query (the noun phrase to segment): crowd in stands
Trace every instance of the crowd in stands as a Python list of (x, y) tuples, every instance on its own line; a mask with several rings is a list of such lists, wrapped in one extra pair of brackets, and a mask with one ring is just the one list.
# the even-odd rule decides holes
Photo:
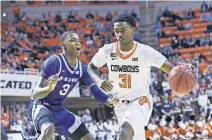
[(158, 19), (156, 24), (151, 28), (155, 31), (159, 44), (159, 49), (173, 64), (190, 63), (194, 65), (198, 70), (198, 84), (194, 90), (188, 95), (190, 96), (178, 97), (174, 92), (169, 90), (168, 82), (166, 81), (167, 77), (159, 72), (155, 77), (156, 77), (150, 89), (153, 94), (154, 108), (153, 114), (150, 123), (147, 128), (146, 135), (152, 140), (158, 137), (162, 138), (166, 140), (173, 139), (183, 139), (181, 140), (190, 139), (211, 139), (208, 137), (212, 137), (212, 60), (212, 53), (211, 25), (212, 20), (211, 4), (209, 8), (207, 3), (203, 2), (200, 8), (177, 11), (170, 11), (167, 7), (163, 10), (159, 9)]
[[(212, 36), (211, 30), (212, 26), (212, 3), (209, 7), (207, 3), (203, 2), (200, 8), (190, 8), (186, 10), (172, 11), (167, 8), (167, 6), (163, 12), (160, 8), (156, 25), (154, 25), (152, 29), (154, 30), (158, 40), (159, 40), (159, 46), (162, 47), (169, 48), (169, 52), (171, 52), (177, 49), (190, 48), (195, 48), (211, 46), (212, 44), (211, 38)], [(204, 55), (205, 55), (208, 61), (212, 60), (211, 56), (209, 52), (200, 51)], [(189, 55), (185, 52), (182, 56), (186, 58), (190, 58), (190, 53)]]
[(38, 135), (36, 132), (36, 130), (34, 128), (32, 121), (29, 119), (27, 111), (26, 103), (20, 103), (22, 104), (17, 103), (15, 106), (11, 107), (10, 108), (9, 104), (3, 104), (2, 102), (1, 111), (1, 122), (3, 125), (6, 132), (11, 131), (21, 131), (21, 132), (23, 136), (26, 140), (28, 139), (35, 140)]
[[(79, 35), (81, 39), (82, 44), (81, 51), (81, 61), (87, 64), (98, 50), (103, 44), (112, 42), (116, 40), (115, 36), (113, 32), (113, 25), (112, 21), (114, 17), (118, 14), (116, 11), (112, 12), (109, 11), (105, 16), (106, 17), (101, 17), (98, 12), (93, 13), (89, 10), (88, 13), (85, 17), (80, 16), (79, 12), (74, 12), (70, 11), (67, 17), (62, 17), (60, 11), (54, 15), (51, 13), (43, 13), (40, 18), (36, 18), (27, 16), (27, 13), (20, 14), (20, 9), (18, 13), (14, 11), (15, 20), (12, 27), (2, 36), (2, 46), (1, 51), (3, 55), (1, 56), (2, 60), (1, 67), (2, 70), (7, 70), (12, 71), (19, 70), (23, 70), (26, 68), (30, 68), (39, 69), (41, 65), (46, 58), (57, 50), (61, 51), (59, 39), (60, 35), (66, 31), (75, 30)], [(131, 14), (139, 20), (136, 13), (133, 10)], [(139, 33), (135, 33), (135, 37), (139, 42)]]
[[(150, 91), (153, 96), (154, 106), (154, 110), (149, 124), (146, 128), (146, 135), (148, 139), (155, 140), (159, 138), (167, 140), (172, 140), (212, 137), (212, 67), (211, 62), (212, 58), (212, 52), (208, 46), (212, 45), (211, 35), (212, 27), (212, 5), (208, 6), (204, 1), (199, 8), (180, 11), (171, 11), (167, 8), (159, 12), (158, 20), (153, 29), (156, 33), (159, 42), (159, 46), (158, 50), (166, 56), (172, 64), (191, 63), (198, 69), (198, 83), (194, 90), (187, 96), (180, 97), (170, 90), (167, 80), (167, 75), (159, 71), (152, 73), (152, 79)], [(100, 17), (97, 11), (95, 14), (89, 11), (86, 17), (81, 17), (79, 13), (70, 11), (66, 18), (62, 17), (60, 11), (55, 15), (45, 13), (39, 18), (28, 17), (26, 13), (20, 14), (17, 9), (15, 16), (16, 20), (13, 25), (2, 37), (2, 48), (1, 46), (2, 57), (1, 70), (13, 71), (20, 70), (27, 68), (32, 68), (39, 69), (44, 60), (51, 54), (56, 53), (60, 50), (58, 37), (65, 31), (75, 29), (82, 40), (82, 53), (80, 59), (87, 64), (102, 45), (108, 43), (115, 41), (112, 22), (114, 17), (119, 13), (115, 12), (108, 12), (105, 17)], [(36, 132), (26, 114), (26, 104), (22, 103), (10, 108), (7, 105), (2, 107), (1, 119), (6, 130), (20, 130), (27, 138), (36, 136)], [(115, 116), (112, 119), (96, 121), (90, 114), (90, 110), (82, 110), (78, 114), (86, 125), (93, 136), (99, 140), (118, 140), (118, 134), (119, 130)], [(208, 53), (211, 53), (210, 57), (201, 51), (197, 53), (194, 48), (206, 48)], [(132, 15), (137, 19), (139, 18), (136, 13), (132, 11)], [(186, 51), (190, 49), (194, 49), (189, 52)], [(183, 53), (182, 49), (186, 49)], [(139, 38), (139, 35), (134, 38)], [(200, 27), (195, 24), (201, 25)], [(198, 27), (198, 33), (196, 30)]]

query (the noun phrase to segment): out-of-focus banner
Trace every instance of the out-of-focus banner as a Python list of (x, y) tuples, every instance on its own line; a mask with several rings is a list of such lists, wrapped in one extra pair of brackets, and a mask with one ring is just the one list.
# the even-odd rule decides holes
[(1, 96), (30, 96), (33, 88), (34, 88), (35, 85), (38, 78), (38, 75), (28, 75), (10, 74), (1, 74)]
[[(1, 73), (1, 85), (0, 83), (1, 89), (1, 96), (30, 96), (32, 92), (33, 88), (34, 88), (39, 76), (37, 75), (29, 75), (11, 74), (7, 74)], [(78, 84), (77, 85), (73, 90), (68, 96), (69, 97), (80, 97), (79, 89)]]

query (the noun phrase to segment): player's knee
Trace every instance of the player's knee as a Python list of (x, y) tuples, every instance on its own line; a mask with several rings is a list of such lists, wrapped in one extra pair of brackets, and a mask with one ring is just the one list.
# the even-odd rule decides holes
[(47, 138), (51, 139), (55, 131), (55, 127), (53, 123), (47, 122), (48, 123), (44, 123), (41, 127), (41, 134), (42, 132), (44, 136), (45, 134), (45, 137), (49, 137)]
[(121, 127), (120, 134), (120, 140), (132, 140), (134, 134), (133, 129), (131, 125), (129, 123), (125, 122)]

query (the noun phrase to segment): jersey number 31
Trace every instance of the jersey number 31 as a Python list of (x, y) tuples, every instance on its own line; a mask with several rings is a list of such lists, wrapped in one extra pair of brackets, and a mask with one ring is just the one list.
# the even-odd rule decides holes
[(129, 74), (119, 74), (119, 78), (123, 79), (122, 80), (122, 83), (119, 83), (120, 88), (131, 88), (131, 75)]

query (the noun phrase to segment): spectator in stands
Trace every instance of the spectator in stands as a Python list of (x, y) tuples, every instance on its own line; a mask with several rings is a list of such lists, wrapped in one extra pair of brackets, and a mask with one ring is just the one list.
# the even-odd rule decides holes
[(177, 20), (183, 20), (183, 19), (179, 14), (175, 14), (172, 10), (171, 12), (171, 17), (173, 18), (174, 22)]
[(55, 22), (57, 23), (61, 21), (62, 19), (61, 12), (59, 10), (55, 16)]
[(188, 44), (190, 48), (195, 46), (195, 38), (194, 40), (193, 36), (190, 36), (187, 41), (187, 45)]
[(101, 20), (102, 18), (99, 14), (99, 12), (95, 12), (94, 19), (97, 21)]
[(157, 31), (156, 29), (157, 35), (158, 38), (164, 38), (168, 36), (161, 30), (163, 29), (158, 29)]
[(69, 11), (69, 14), (67, 18), (68, 20), (68, 22), (75, 22), (76, 21), (75, 16), (72, 11)]
[(16, 21), (20, 21), (20, 5), (19, 7), (16, 3), (15, 6), (12, 7), (13, 11), (14, 17)]
[(137, 19), (137, 13), (133, 10), (132, 9), (131, 15), (136, 19)]
[(203, 12), (200, 17), (200, 22), (204, 22), (209, 21), (209, 18), (207, 13), (205, 12)]
[(198, 37), (195, 42), (195, 46), (200, 46), (200, 42), (202, 38), (200, 37), (202, 36), (198, 36)]
[(198, 104), (200, 107), (200, 112), (204, 112), (205, 114), (206, 116), (207, 114), (207, 110), (208, 112), (207, 108), (208, 100), (208, 96), (205, 91), (207, 90), (201, 89), (200, 88), (198, 99), (197, 97)]
[(165, 28), (165, 21), (164, 17), (162, 17), (160, 18), (160, 22), (163, 28), (164, 26)]
[(90, 114), (90, 110), (86, 109), (84, 114), (81, 119), (83, 121), (81, 122), (87, 123), (92, 121), (92, 118)]
[(112, 123), (108, 118), (107, 121), (103, 123), (103, 126), (106, 132), (106, 138), (107, 140), (111, 140), (112, 138), (111, 131), (113, 128)]
[(175, 117), (175, 121), (176, 120), (178, 116), (182, 115), (182, 111), (181, 106), (178, 100), (177, 102), (175, 99), (175, 105), (176, 106), (172, 107), (172, 111), (171, 115)]
[(184, 30), (191, 30), (193, 28), (191, 22), (189, 21), (188, 20), (184, 26)]
[(172, 39), (171, 46), (174, 50), (179, 48), (180, 43), (179, 42), (178, 38), (175, 36), (173, 36)]
[(29, 68), (26, 63), (28, 60), (28, 58), (25, 58), (22, 62), (20, 66), (21, 70), (24, 70), (25, 68)]
[(162, 15), (164, 17), (171, 17), (172, 15), (168, 8), (169, 7), (165, 7), (165, 9)]
[(211, 12), (209, 13), (208, 14), (208, 22), (212, 22), (212, 12)]
[(106, 21), (110, 21), (111, 22), (113, 18), (113, 17), (110, 11), (109, 10), (106, 16)]
[(87, 127), (89, 131), (94, 138), (95, 140), (97, 137), (97, 129), (96, 122), (94, 121), (87, 124), (89, 125)]
[(209, 84), (207, 85), (211, 87), (208, 89), (212, 89), (212, 66), (211, 65), (207, 66), (209, 67), (208, 69), (208, 73), (205, 75), (206, 83)]
[(177, 23), (177, 30), (182, 31), (180, 30), (185, 30), (182, 22), (181, 21), (178, 25)]
[(89, 10), (86, 16), (86, 18), (90, 19), (94, 19), (94, 16), (91, 12), (91, 10)]
[(207, 29), (206, 33), (211, 33), (212, 31), (212, 22), (211, 22), (207, 25)]
[(187, 44), (188, 39), (185, 35), (182, 40), (180, 42), (182, 48), (189, 48), (188, 42)]
[(210, 6), (208, 11), (211, 12), (212, 10), (212, 3), (211, 1)]
[(200, 45), (203, 46), (209, 46), (211, 43), (210, 36), (211, 35), (207, 34), (206, 35), (203, 39), (201, 43), (200, 41)]
[(207, 2), (206, 4), (204, 0), (201, 6), (201, 12), (207, 12), (209, 10)]
[(156, 96), (156, 100), (154, 100), (154, 105), (153, 103), (154, 107), (154, 111), (156, 112), (153, 112), (160, 116), (163, 114), (161, 113), (162, 107), (162, 103), (161, 96)]
[(191, 8), (190, 7), (187, 13), (187, 18), (185, 19), (194, 19), (195, 17), (195, 15), (194, 10), (193, 12)]
[(189, 121), (189, 119), (190, 115), (194, 114), (194, 110), (191, 106), (191, 102), (188, 100), (186, 100), (185, 104), (182, 109), (183, 114), (184, 118), (184, 121)]
[(157, 12), (157, 21), (161, 21), (160, 20), (163, 15), (163, 11), (160, 7)]
[(168, 99), (164, 99), (163, 105), (162, 106), (161, 111), (163, 115), (170, 116), (172, 112), (172, 109), (170, 103)]
[(170, 26), (175, 26), (176, 25), (175, 20), (176, 20), (175, 17), (171, 16), (167, 21), (167, 25)]
[(159, 81), (158, 79), (154, 81), (153, 80), (153, 85), (154, 89), (156, 89), (159, 95), (163, 95), (163, 92), (162, 81)]
[(162, 28), (162, 23), (159, 21), (156, 23), (157, 24), (152, 26), (152, 30), (156, 32), (158, 30)]
[(97, 138), (100, 138), (98, 139), (103, 140), (106, 134), (105, 131), (103, 124), (103, 121), (101, 120), (98, 122), (97, 123), (98, 134)]

